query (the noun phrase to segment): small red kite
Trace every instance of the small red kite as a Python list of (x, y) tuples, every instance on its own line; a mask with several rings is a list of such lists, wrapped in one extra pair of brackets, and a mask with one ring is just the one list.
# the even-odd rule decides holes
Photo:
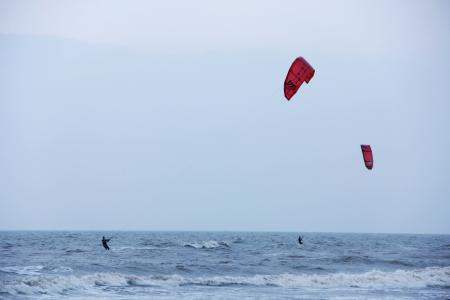
[(372, 152), (371, 147), (370, 145), (361, 145), (361, 148), (365, 165), (367, 169), (371, 170), (373, 167), (373, 156)]

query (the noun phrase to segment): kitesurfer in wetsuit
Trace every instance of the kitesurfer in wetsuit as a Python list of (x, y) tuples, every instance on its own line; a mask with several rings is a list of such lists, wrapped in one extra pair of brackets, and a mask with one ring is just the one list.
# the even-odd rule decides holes
[(105, 249), (106, 250), (110, 250), (110, 249), (107, 243), (108, 241), (109, 243), (110, 239), (106, 239), (104, 235), (102, 238), (102, 244)]
[(299, 244), (303, 244), (302, 239), (301, 235), (300, 237), (299, 235), (298, 240)]

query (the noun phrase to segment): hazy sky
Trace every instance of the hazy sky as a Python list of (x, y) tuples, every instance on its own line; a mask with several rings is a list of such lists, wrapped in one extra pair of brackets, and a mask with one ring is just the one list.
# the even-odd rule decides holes
[[(18, 1), (0, 1), (0, 229), (75, 229), (324, 231), (450, 233), (450, 1)], [(288, 103), (283, 96), (284, 77), (293, 59), (301, 54), (317, 69), (314, 78)], [(372, 144), (376, 166), (369, 172), (363, 165), (360, 144)]]

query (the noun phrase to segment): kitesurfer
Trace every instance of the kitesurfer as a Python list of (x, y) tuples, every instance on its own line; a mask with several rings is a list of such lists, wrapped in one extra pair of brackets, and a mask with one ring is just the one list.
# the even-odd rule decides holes
[(300, 235), (298, 238), (298, 241), (300, 245), (303, 244), (302, 239), (302, 238)]
[(106, 239), (104, 235), (102, 238), (102, 244), (105, 249), (106, 250), (110, 250), (110, 249), (107, 243), (111, 240), (110, 239)]

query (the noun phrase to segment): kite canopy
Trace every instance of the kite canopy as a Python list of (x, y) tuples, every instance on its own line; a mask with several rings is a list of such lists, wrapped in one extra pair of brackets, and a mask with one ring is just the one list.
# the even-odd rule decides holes
[(294, 60), (287, 74), (284, 85), (284, 90), (285, 96), (288, 101), (295, 95), (302, 84), (304, 82), (308, 83), (314, 75), (315, 71), (309, 63), (302, 57), (299, 57)]
[(373, 156), (372, 152), (371, 147), (370, 145), (361, 145), (361, 148), (365, 165), (367, 169), (371, 170), (373, 167)]

